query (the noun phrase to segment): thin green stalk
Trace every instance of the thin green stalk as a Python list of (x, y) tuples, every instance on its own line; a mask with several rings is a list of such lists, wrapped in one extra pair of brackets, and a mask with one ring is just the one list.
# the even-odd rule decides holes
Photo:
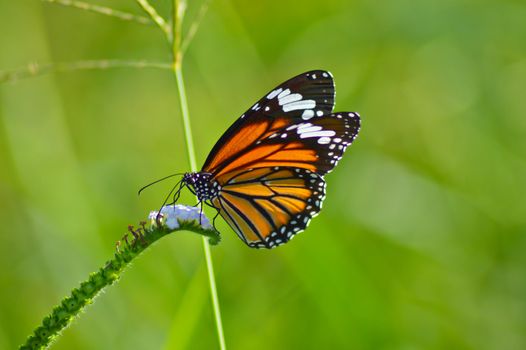
[(203, 0), (203, 2), (196, 17), (192, 23), (185, 37), (180, 50), (182, 55), (184, 55), (195, 35), (208, 9), (211, 0)]
[[(203, 239), (203, 246), (208, 273), (209, 282), (212, 301), (220, 348), (220, 349), (225, 350), (226, 348), (225, 340), (220, 309), (213, 265), (209, 242), (205, 239)], [(173, 69), (177, 82), (182, 118), (184, 126), (188, 157), (192, 171), (197, 171), (194, 149), (189, 117), (185, 90), (183, 76), (181, 67)]]
[[(173, 32), (172, 36), (173, 64), (173, 71), (175, 76), (179, 98), (179, 103), (181, 110), (182, 123), (183, 123), (188, 158), (192, 172), (197, 171), (197, 166), (195, 154), (193, 138), (192, 134), (185, 86), (183, 77), (182, 66), (183, 54), (181, 49), (182, 37), (181, 32), (183, 19), (186, 8), (186, 0), (173, 0)], [(221, 350), (225, 350), (226, 346), (216, 284), (212, 258), (210, 248), (208, 241), (204, 238), (203, 246), (208, 274), (209, 283), (219, 343)]]
[(140, 16), (103, 6), (87, 3), (82, 1), (68, 0), (40, 0), (44, 2), (60, 5), (88, 11), (112, 17), (119, 19), (129, 21), (133, 21), (142, 24), (148, 25), (153, 23), (151, 19), (146, 17)]
[(215, 277), (212, 258), (211, 254), (209, 241), (203, 238), (203, 246), (207, 265), (208, 275), (210, 287), (211, 296), (214, 310), (215, 320), (217, 329), (219, 345), (221, 350), (226, 350), (226, 346), (221, 316), (220, 307), (216, 285), (215, 281)]
[(141, 223), (141, 228), (137, 229), (129, 228), (132, 237), (128, 240), (128, 235), (124, 236), (123, 241), (118, 243), (114, 256), (101, 267), (98, 271), (93, 273), (83, 282), (58, 304), (49, 315), (44, 318), (40, 326), (35, 329), (32, 334), (20, 348), (22, 350), (46, 349), (52, 342), (80, 313), (86, 306), (93, 302), (94, 298), (98, 296), (102, 290), (116, 282), (121, 274), (132, 261), (159, 239), (175, 231), (184, 230), (191, 231), (203, 235), (204, 240), (213, 244), (217, 244), (220, 238), (218, 233), (213, 228), (208, 229), (198, 225), (197, 220), (191, 221), (179, 221), (179, 227), (171, 230), (167, 226), (154, 224), (146, 228), (145, 223)]
[(174, 69), (178, 69), (182, 66), (183, 53), (181, 49), (182, 47), (182, 25), (184, 16), (186, 9), (186, 0), (173, 0), (173, 20), (172, 35), (173, 39), (172, 46), (172, 52), (174, 65)]
[(182, 68), (180, 65), (177, 69), (174, 63), (174, 72), (176, 80), (178, 93), (179, 93), (179, 99), (181, 111), (182, 122), (184, 127), (184, 131), (185, 139), (187, 147), (187, 154), (190, 165), (191, 172), (197, 172), (197, 165), (195, 155), (194, 145), (190, 121), (185, 88), (182, 70)]
[(167, 69), (172, 69), (171, 63), (152, 62), (141, 60), (137, 61), (117, 60), (107, 59), (105, 60), (85, 60), (72, 62), (52, 63), (45, 64), (37, 63), (31, 63), (24, 67), (9, 71), (4, 72), (0, 71), (0, 83), (13, 82), (23, 79), (56, 72), (65, 72), (83, 70), (101, 70), (115, 68), (144, 68)]
[(158, 26), (163, 32), (167, 38), (169, 42), (172, 40), (171, 35), (172, 34), (171, 29), (169, 25), (166, 21), (155, 9), (148, 1), (149, 0), (136, 0), (136, 1), (141, 7), (152, 19)]

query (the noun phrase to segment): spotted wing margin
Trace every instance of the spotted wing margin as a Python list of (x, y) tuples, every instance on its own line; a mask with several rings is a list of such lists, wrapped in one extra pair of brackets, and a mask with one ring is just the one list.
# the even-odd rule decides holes
[(204, 169), (204, 171), (210, 172), (216, 177), (232, 172), (250, 168), (279, 166), (301, 168), (323, 175), (331, 171), (342, 157), (346, 149), (354, 140), (360, 130), (360, 118), (358, 114), (353, 112), (341, 112), (307, 119), (293, 120), (281, 118), (268, 118), (255, 127), (250, 128), (246, 137), (253, 139), (252, 143), (212, 169)]
[(242, 115), (222, 136), (214, 146), (201, 170), (211, 173), (221, 165), (234, 158), (257, 141), (257, 136), (273, 125), (276, 121), (280, 120), (278, 124), (289, 124), (305, 118), (331, 113), (334, 107), (334, 97), (335, 93), (333, 77), (329, 72), (321, 70), (314, 70), (299, 75), (283, 83), (268, 93)]
[(237, 234), (248, 246), (256, 248), (273, 248), (287, 242), (299, 232), (305, 229), (309, 222), (320, 210), (325, 194), (325, 182), (320, 175), (305, 169), (284, 167), (269, 167), (265, 168), (251, 169), (227, 174), (217, 179), (221, 186), (218, 196), (212, 199), (212, 204)]

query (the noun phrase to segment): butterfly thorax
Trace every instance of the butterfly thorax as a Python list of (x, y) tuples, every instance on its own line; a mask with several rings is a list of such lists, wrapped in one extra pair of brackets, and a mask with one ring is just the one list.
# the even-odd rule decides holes
[(218, 194), (221, 188), (218, 182), (213, 179), (213, 175), (209, 173), (203, 172), (194, 172), (190, 173), (185, 173), (183, 177), (183, 181), (189, 186), (191, 187), (197, 196), (199, 201), (203, 201), (212, 199), (218, 196)]

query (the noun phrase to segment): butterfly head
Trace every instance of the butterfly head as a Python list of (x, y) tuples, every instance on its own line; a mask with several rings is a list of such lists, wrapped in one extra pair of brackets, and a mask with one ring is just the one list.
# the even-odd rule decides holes
[(213, 180), (213, 175), (209, 173), (203, 172), (192, 172), (190, 173), (185, 173), (183, 176), (183, 181), (196, 195), (200, 201), (209, 200), (217, 196), (220, 190), (220, 186), (217, 181)]

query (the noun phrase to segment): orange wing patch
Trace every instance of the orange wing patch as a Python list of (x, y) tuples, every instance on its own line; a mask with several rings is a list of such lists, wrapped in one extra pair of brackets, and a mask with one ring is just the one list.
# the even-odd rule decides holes
[(316, 167), (314, 163), (316, 159), (315, 152), (311, 150), (294, 151), (295, 153), (291, 154), (291, 151), (284, 151), (279, 149), (283, 147), (277, 146), (273, 148), (274, 152), (269, 152), (269, 146), (260, 147), (246, 153), (238, 159), (229, 164), (216, 174), (217, 179), (223, 177), (223, 175), (238, 171), (242, 172), (252, 167), (257, 168), (263, 168), (274, 167), (278, 165), (282, 167), (301, 168), (316, 172)]
[(214, 169), (234, 155), (243, 150), (258, 140), (266, 131), (269, 125), (269, 121), (261, 121), (263, 122), (249, 124), (241, 128), (223, 145), (207, 167), (209, 169)]
[(304, 229), (307, 225), (311, 217), (319, 212), (324, 195), (325, 182), (321, 176), (307, 170), (283, 167), (269, 167), (239, 171), (224, 175), (220, 182), (222, 187), (218, 196), (212, 200), (212, 204), (218, 209), (220, 214), (230, 225), (242, 239), (246, 243), (251, 246), (271, 248), (287, 241), (296, 233)]
[(264, 159), (268, 157), (279, 150), (284, 146), (277, 144), (274, 145), (267, 145), (258, 147), (242, 155), (231, 162), (223, 168), (217, 175), (227, 173), (236, 169), (244, 167), (259, 160)]
[(247, 203), (242, 199), (237, 200), (233, 202), (229, 201), (228, 199), (223, 197), (223, 198), (219, 200), (220, 205), (219, 209), (220, 215), (228, 221), (231, 226), (242, 239), (247, 242), (257, 241), (261, 239), (258, 235), (258, 232), (253, 225), (252, 221), (247, 221), (243, 214), (242, 210), (246, 210), (249, 207), (246, 207)]
[[(266, 143), (259, 145), (258, 141), (271, 139), (275, 136), (290, 123), (290, 119), (284, 118), (277, 118), (275, 119), (265, 119), (261, 121), (251, 123), (242, 128), (220, 148), (217, 154), (203, 170), (207, 172), (213, 173), (217, 176), (250, 166), (257, 163), (257, 167), (268, 167), (278, 165), (286, 167), (296, 167), (308, 169), (312, 171), (316, 171), (314, 164), (318, 159), (315, 149), (306, 148), (301, 142), (275, 143)], [(240, 151), (245, 151), (239, 155)]]

